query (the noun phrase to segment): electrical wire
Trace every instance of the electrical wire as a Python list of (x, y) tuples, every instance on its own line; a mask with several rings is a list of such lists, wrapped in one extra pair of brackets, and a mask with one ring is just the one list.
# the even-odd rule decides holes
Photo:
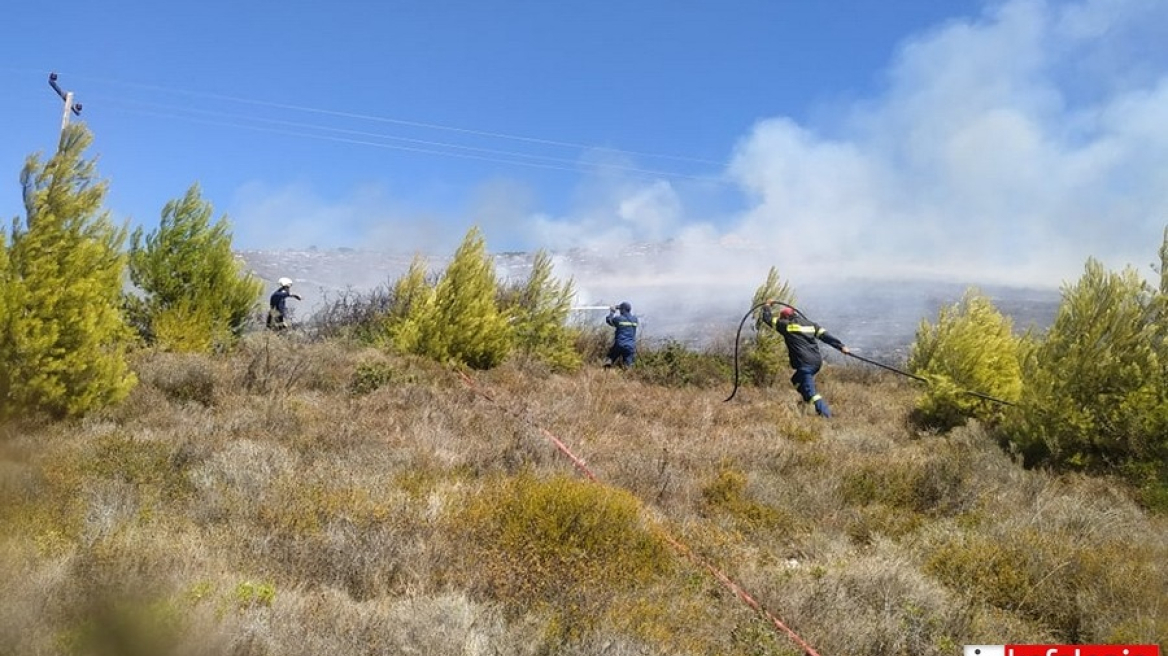
[(728, 162), (697, 157), (605, 147), (579, 142), (556, 140), (494, 131), (441, 124), (295, 104), (270, 101), (178, 88), (138, 83), (98, 77), (74, 76), (80, 79), (106, 84), (139, 89), (156, 93), (167, 93), (187, 97), (228, 102), (329, 116), (449, 132), (579, 150), (599, 150), (631, 156), (687, 162), (725, 167)]
[[(589, 164), (568, 158), (479, 147), (301, 122), (270, 118), (259, 118), (231, 113), (180, 106), (113, 99), (103, 99), (104, 106), (115, 108), (122, 107), (125, 113), (139, 115), (181, 119), (203, 124), (252, 130), (300, 138), (307, 138), (426, 154), (456, 157), (504, 164), (564, 171), (578, 171), (582, 168), (618, 171), (648, 176), (685, 179), (714, 184), (728, 184), (725, 180), (716, 177), (695, 175), (609, 163)], [(386, 143), (372, 139), (415, 144), (411, 146)], [(289, 130), (282, 127), (300, 129)]]

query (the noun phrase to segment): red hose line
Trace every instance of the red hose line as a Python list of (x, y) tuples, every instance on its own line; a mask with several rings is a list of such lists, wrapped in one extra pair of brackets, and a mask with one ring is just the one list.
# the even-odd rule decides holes
[[(748, 593), (725, 573), (706, 559), (698, 555), (678, 539), (663, 530), (660, 534), (683, 556), (705, 569), (716, 579), (749, 607), (763, 616), (805, 652), (806, 656), (821, 656), (812, 646), (778, 617), (763, 607)], [(474, 392), (498, 407), (508, 414), (533, 426), (556, 446), (573, 464), (579, 471), (592, 481), (600, 481), (587, 466), (584, 460), (576, 456), (565, 443), (548, 430), (507, 407), (483, 389), (464, 371), (456, 371), (462, 379)]]

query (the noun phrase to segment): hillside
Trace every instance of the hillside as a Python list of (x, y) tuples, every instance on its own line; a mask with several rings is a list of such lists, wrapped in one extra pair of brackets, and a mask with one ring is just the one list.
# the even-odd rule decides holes
[(964, 644), (1115, 642), (1168, 644), (1168, 521), (1144, 513), (1108, 481), (1022, 470), (974, 425), (945, 436), (915, 433), (905, 423), (916, 389), (868, 368), (829, 366), (820, 379), (839, 416), (830, 422), (804, 414), (790, 391), (746, 388), (725, 404), (726, 388), (650, 386), (635, 375), (593, 368), (563, 376), (515, 363), (468, 377), (427, 362), (354, 347), (254, 334), (234, 355), (217, 357), (142, 353), (135, 365), (142, 382), (124, 405), (79, 423), (6, 427), (3, 440), (0, 644), (5, 654), (620, 654), (799, 654), (794, 641), (710, 573), (716, 568), (822, 654), (954, 654)]

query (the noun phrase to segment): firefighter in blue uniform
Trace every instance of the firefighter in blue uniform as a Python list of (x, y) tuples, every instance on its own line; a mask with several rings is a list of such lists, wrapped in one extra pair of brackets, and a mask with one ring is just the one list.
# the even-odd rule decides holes
[(606, 318), (606, 323), (615, 328), (613, 345), (609, 350), (604, 366), (609, 367), (616, 364), (622, 367), (630, 367), (634, 364), (636, 353), (636, 333), (638, 325), (638, 318), (631, 313), (631, 304), (626, 301), (610, 308), (609, 314)]
[(287, 312), (286, 302), (289, 297), (301, 300), (299, 295), (292, 293), (291, 288), (293, 281), (285, 276), (278, 280), (279, 287), (270, 297), (270, 307), (266, 322), (267, 327), (272, 330), (279, 331), (287, 328)]
[(814, 378), (821, 368), (823, 360), (816, 340), (822, 341), (845, 354), (849, 353), (848, 348), (838, 339), (816, 324), (805, 325), (800, 324), (798, 315), (793, 308), (783, 305), (777, 316), (772, 314), (771, 308), (778, 301), (768, 300), (761, 313), (761, 322), (772, 327), (783, 336), (789, 356), (790, 365), (795, 370), (791, 380), (804, 401), (814, 405), (818, 415), (828, 418), (832, 416), (829, 406), (816, 389)]

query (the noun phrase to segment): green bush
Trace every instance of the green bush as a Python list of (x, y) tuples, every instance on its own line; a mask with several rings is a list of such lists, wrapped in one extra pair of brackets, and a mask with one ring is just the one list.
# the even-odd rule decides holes
[(968, 393), (972, 391), (1014, 403), (1021, 397), (1022, 379), (1018, 351), (1018, 340), (1013, 333), (1011, 320), (1000, 313), (989, 299), (975, 289), (967, 291), (961, 302), (941, 309), (936, 325), (922, 320), (910, 351), (907, 366), (909, 371), (930, 380), (929, 388), (919, 399), (913, 417), (915, 422), (925, 427), (948, 430), (963, 424), (969, 417), (991, 423), (999, 421), (1006, 407)]
[(356, 367), (348, 386), (349, 393), (355, 396), (360, 396), (368, 394), (386, 385), (394, 380), (396, 376), (395, 369), (387, 363), (381, 362), (363, 362)]
[(690, 386), (705, 388), (723, 385), (731, 374), (728, 364), (724, 356), (698, 352), (675, 340), (668, 340), (652, 349), (641, 348), (638, 353), (636, 367), (632, 370), (636, 378), (652, 384), (671, 387), (686, 387)]
[(552, 276), (552, 260), (544, 250), (536, 252), (528, 279), (521, 285), (504, 288), (501, 294), (500, 306), (512, 319), (516, 349), (545, 363), (557, 371), (572, 371), (580, 367), (582, 359), (574, 347), (575, 333), (566, 326), (575, 293), (572, 280), (560, 284)]
[(1074, 285), (1065, 288), (1057, 317), (1042, 342), (1029, 352), (1024, 371), (1027, 393), (1025, 402), (1003, 431), (1003, 437), (1031, 463), (1048, 462), (1058, 466), (1091, 471), (1132, 471), (1131, 464), (1147, 463), (1152, 480), (1167, 480), (1168, 444), (1168, 380), (1155, 318), (1155, 296), (1136, 271), (1130, 268), (1120, 273), (1108, 272), (1096, 260), (1088, 260), (1083, 277)]
[(963, 469), (960, 461), (952, 451), (931, 458), (906, 460), (877, 465), (865, 465), (842, 474), (840, 491), (843, 498), (848, 503), (860, 505), (879, 504), (926, 514), (947, 514), (959, 508), (962, 501), (961, 488), (963, 480)]
[(225, 217), (211, 223), (212, 205), (201, 197), (198, 185), (192, 185), (182, 199), (169, 201), (163, 209), (159, 228), (146, 236), (140, 227), (132, 235), (129, 262), (130, 278), (144, 296), (127, 298), (127, 307), (142, 336), (163, 349), (184, 352), (208, 352), (231, 347), (243, 331), (262, 293), (262, 283), (244, 270), (232, 251), (232, 237)]

